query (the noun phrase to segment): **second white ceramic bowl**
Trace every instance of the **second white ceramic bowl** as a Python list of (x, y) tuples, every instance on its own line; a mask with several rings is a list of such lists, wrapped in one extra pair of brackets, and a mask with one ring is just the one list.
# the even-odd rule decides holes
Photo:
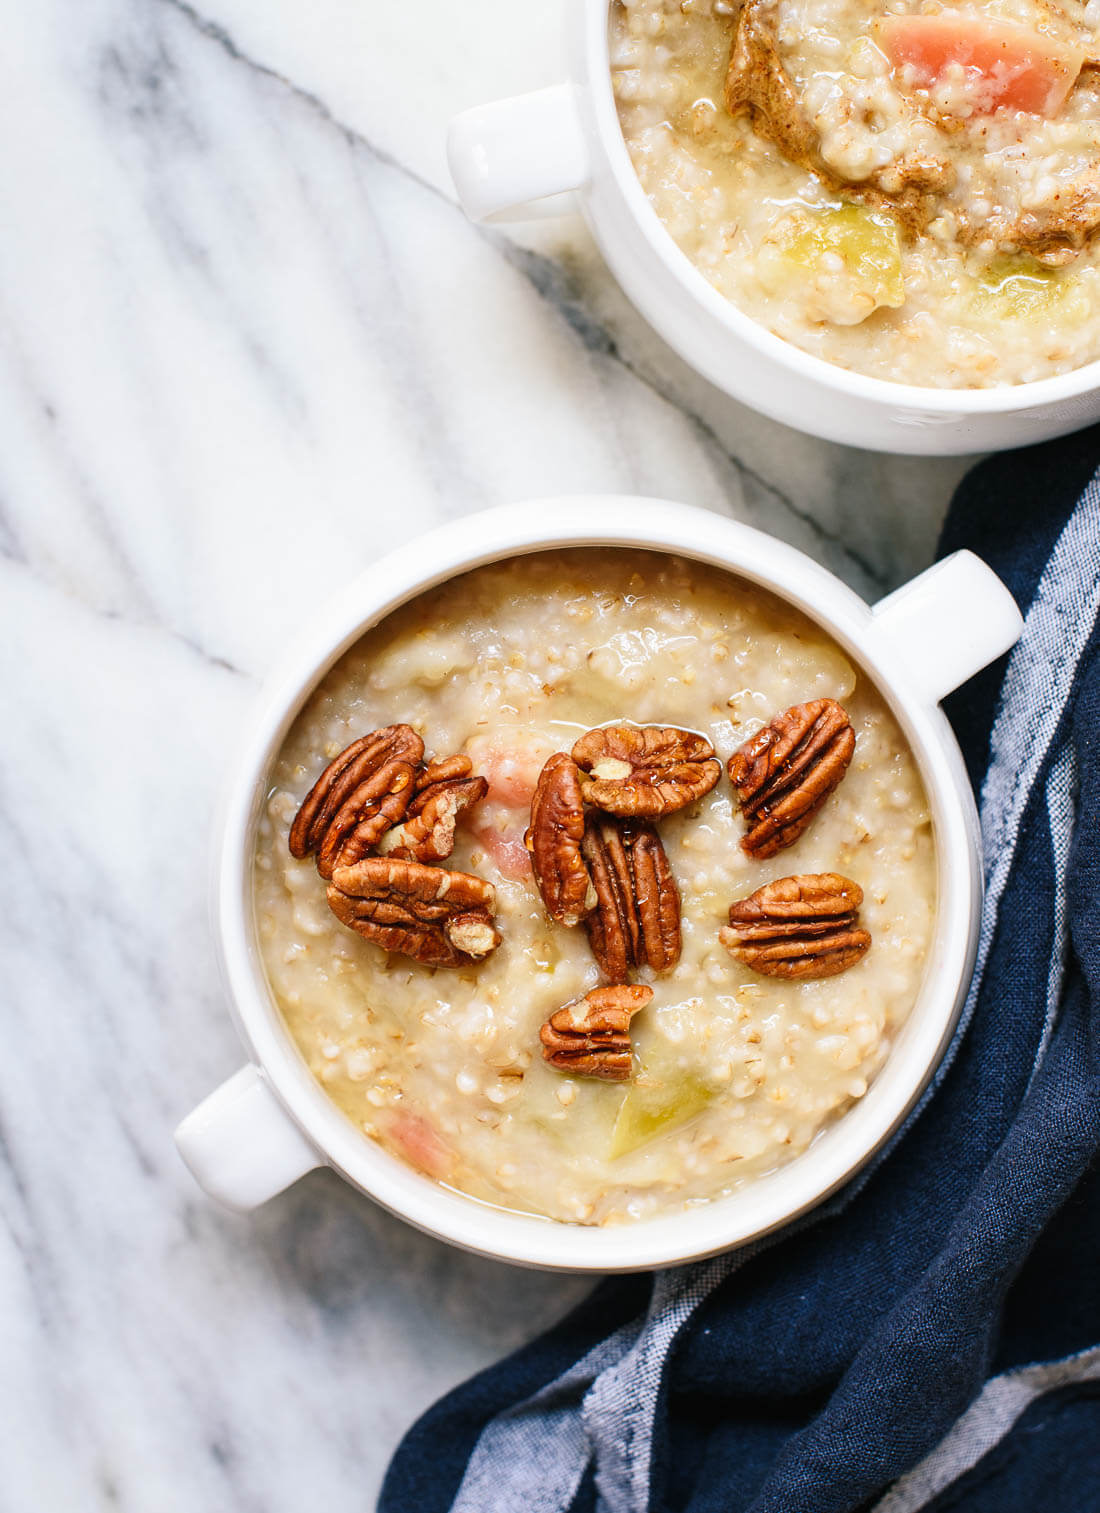
[[(1016, 604), (995, 575), (973, 555), (959, 552), (871, 608), (824, 568), (768, 536), (710, 513), (662, 501), (583, 496), (504, 508), (447, 525), (376, 563), (334, 600), (272, 677), (234, 772), (220, 840), (215, 919), (229, 999), (250, 1062), (186, 1118), (175, 1136), (181, 1153), (205, 1191), (233, 1208), (252, 1209), (316, 1166), (330, 1165), (363, 1192), (420, 1228), (472, 1251), (523, 1264), (584, 1271), (631, 1270), (695, 1259), (745, 1242), (800, 1215), (848, 1179), (895, 1130), (928, 1081), (952, 1033), (972, 971), (981, 898), (981, 875), (976, 815), (961, 756), (937, 701), (1014, 642), (1022, 626)], [(823, 627), (877, 685), (912, 745), (931, 804), (937, 852), (937, 921), (926, 977), (917, 1002), (866, 1096), (787, 1166), (722, 1199), (668, 1217), (606, 1229), (567, 1224), (492, 1207), (437, 1185), (368, 1139), (337, 1109), (314, 1079), (286, 1029), (266, 985), (257, 944), (251, 891), (256, 828), (270, 785), (270, 768), (294, 719), (321, 678), (362, 634), (407, 600), (477, 565), (577, 543), (666, 550), (727, 570), (777, 593)]]
[(610, 76), (607, 0), (576, 0), (568, 8), (572, 78), (562, 85), (468, 110), (452, 122), (448, 147), (450, 166), (461, 204), (474, 219), (516, 220), (570, 208), (575, 194), (607, 263), (636, 307), (674, 350), (719, 388), (755, 409), (800, 430), (856, 446), (892, 452), (941, 455), (1011, 448), (1063, 434), (1100, 419), (1100, 363), (1028, 384), (978, 390), (953, 390), (901, 385), (844, 370), (804, 352), (766, 330), (720, 295), (675, 244), (649, 203), (630, 162), (617, 117)]

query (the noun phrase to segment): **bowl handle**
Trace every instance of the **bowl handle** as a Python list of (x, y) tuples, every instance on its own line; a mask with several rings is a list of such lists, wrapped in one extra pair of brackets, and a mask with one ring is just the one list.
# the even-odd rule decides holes
[(920, 696), (933, 705), (1015, 644), (1023, 630), (1023, 619), (1014, 598), (998, 576), (973, 552), (962, 550), (941, 561), (876, 604), (872, 609), (874, 632), (880, 643), (906, 666)]
[(203, 1190), (210, 1196), (231, 1209), (247, 1211), (259, 1206), (309, 1171), (324, 1164), (317, 1150), (307, 1141), (255, 1067), (249, 1064), (231, 1077), (203, 1101), (177, 1127), (174, 1138), (181, 1157)]
[(562, 213), (568, 206), (555, 197), (584, 186), (590, 177), (589, 157), (574, 86), (568, 83), (470, 109), (451, 120), (448, 136), (448, 162), (461, 205), (472, 220), (520, 220)]

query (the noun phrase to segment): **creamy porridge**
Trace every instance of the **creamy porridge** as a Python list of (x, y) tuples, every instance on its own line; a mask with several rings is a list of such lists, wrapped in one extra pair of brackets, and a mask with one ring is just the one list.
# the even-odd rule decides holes
[[(266, 974), (288, 1026), (316, 1078), (358, 1129), (441, 1182), (494, 1204), (587, 1224), (623, 1223), (725, 1194), (795, 1156), (867, 1090), (918, 992), (934, 923), (934, 852), (928, 806), (912, 756), (879, 695), (822, 632), (773, 597), (726, 574), (656, 553), (580, 548), (531, 556), (466, 574), (390, 616), (340, 660), (298, 718), (273, 768), (255, 856), (255, 917)], [(398, 826), (391, 812), (350, 829), (331, 817), (364, 770), (382, 804), (417, 791)], [(439, 917), (411, 947), (400, 922), (418, 878)], [(561, 793), (580, 783), (587, 818), (571, 851), (559, 827)], [(424, 834), (429, 794), (438, 820), (428, 865), (403, 858)], [(616, 858), (628, 858), (626, 911), (608, 913)], [(568, 903), (577, 853), (588, 870)], [(385, 898), (362, 880), (386, 875)]]
[(616, 0), (610, 9), (613, 85), (626, 142), (641, 184), (677, 244), (721, 293), (777, 335), (835, 364), (877, 377), (940, 388), (1016, 384), (1067, 372), (1100, 357), (1100, 12), (1097, 0), (993, 0), (947, 7), (934, 0)]

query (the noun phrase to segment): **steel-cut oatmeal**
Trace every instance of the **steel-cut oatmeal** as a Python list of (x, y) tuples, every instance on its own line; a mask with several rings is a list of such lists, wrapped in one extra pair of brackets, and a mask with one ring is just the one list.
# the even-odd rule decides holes
[(1100, 357), (1100, 5), (1097, 0), (959, 0), (615, 0), (610, 10), (612, 80), (625, 140), (644, 191), (674, 240), (717, 290), (778, 336), (841, 367), (903, 383), (950, 388), (1010, 385), (1065, 373)]
[(391, 614), (338, 662), (300, 713), (272, 769), (255, 852), (255, 918), (265, 972), (286, 1024), (320, 1085), (363, 1133), (443, 1184), (507, 1208), (595, 1226), (648, 1218), (729, 1193), (796, 1156), (867, 1091), (919, 991), (935, 918), (934, 846), (928, 807), (912, 754), (879, 694), (828, 637), (776, 598), (720, 571), (656, 553), (588, 548), (538, 554), (470, 572)]

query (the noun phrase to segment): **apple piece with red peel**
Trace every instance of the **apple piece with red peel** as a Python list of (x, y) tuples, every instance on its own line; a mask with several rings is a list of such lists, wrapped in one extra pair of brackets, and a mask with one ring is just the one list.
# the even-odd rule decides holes
[(387, 1133), (409, 1163), (417, 1169), (438, 1180), (442, 1180), (449, 1175), (453, 1164), (453, 1158), (450, 1151), (427, 1120), (418, 1114), (403, 1110), (396, 1110), (387, 1122)]
[(529, 809), (540, 772), (554, 747), (548, 738), (523, 729), (502, 728), (490, 733), (475, 735), (468, 740), (463, 750), (471, 757), (474, 771), (484, 776), (489, 784), (488, 800), (508, 806)]
[(966, 72), (966, 97), (972, 114), (981, 115), (1005, 108), (1051, 117), (1062, 107), (1087, 56), (1082, 47), (1055, 39), (1018, 23), (985, 18), (960, 12), (945, 12), (938, 14), (892, 15), (882, 18), (875, 27), (875, 38), (895, 69), (907, 68), (907, 76), (917, 88), (932, 88), (941, 82), (951, 64), (960, 64)]
[(548, 737), (524, 729), (502, 728), (492, 732), (473, 736), (465, 745), (476, 771), (485, 777), (489, 786), (487, 798), (478, 806), (468, 826), (469, 832), (485, 851), (502, 877), (518, 881), (532, 879), (530, 857), (524, 842), (524, 834), (529, 823), (531, 802), (541, 770), (554, 748)]
[(475, 841), (485, 852), (496, 869), (504, 878), (515, 881), (530, 881), (532, 876), (530, 855), (524, 843), (524, 834), (529, 820), (526, 812), (500, 806), (490, 805), (468, 828)]

